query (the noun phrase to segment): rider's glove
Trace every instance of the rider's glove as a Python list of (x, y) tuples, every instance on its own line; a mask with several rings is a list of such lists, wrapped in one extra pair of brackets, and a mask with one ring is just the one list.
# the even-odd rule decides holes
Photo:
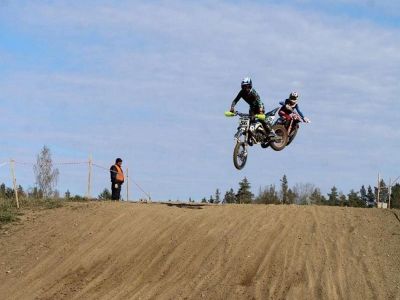
[(310, 123), (311, 122), (308, 118), (304, 117), (303, 119), (305, 123)]

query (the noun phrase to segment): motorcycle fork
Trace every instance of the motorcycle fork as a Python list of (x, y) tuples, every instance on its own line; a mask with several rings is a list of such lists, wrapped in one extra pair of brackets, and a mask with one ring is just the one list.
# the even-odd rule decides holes
[(290, 134), (292, 127), (293, 123), (293, 119), (291, 119), (288, 130), (288, 134)]
[(248, 140), (250, 136), (250, 132), (249, 127), (250, 129), (250, 123), (249, 123), (244, 133), (245, 137), (245, 141), (247, 145), (248, 141)]
[(238, 129), (238, 131), (235, 135), (235, 139), (236, 137), (237, 142), (240, 142), (240, 138), (241, 132), (244, 137), (244, 141), (247, 143), (249, 136), (249, 125), (245, 130), (241, 130), (240, 126)]

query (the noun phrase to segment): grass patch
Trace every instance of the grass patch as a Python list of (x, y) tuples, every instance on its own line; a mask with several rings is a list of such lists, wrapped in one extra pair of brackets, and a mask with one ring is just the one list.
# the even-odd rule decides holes
[(76, 196), (68, 198), (67, 200), (66, 198), (66, 201), (71, 202), (88, 202), (91, 200), (85, 197), (82, 197), (78, 195), (76, 195)]
[(52, 209), (62, 207), (64, 203), (64, 201), (60, 199), (55, 199), (51, 198), (47, 199), (36, 199), (26, 198), (20, 200), (20, 206), (21, 208), (34, 209)]
[(0, 225), (16, 221), (18, 220), (18, 216), (23, 215), (22, 210), (25, 209), (31, 210), (44, 209), (52, 209), (61, 207), (64, 205), (64, 201), (59, 199), (41, 199), (23, 198), (19, 200), (20, 208), (21, 209), (17, 209), (15, 199), (0, 199)]
[(16, 208), (12, 206), (12, 204), (7, 200), (0, 200), (0, 225), (12, 222), (18, 220), (18, 213)]

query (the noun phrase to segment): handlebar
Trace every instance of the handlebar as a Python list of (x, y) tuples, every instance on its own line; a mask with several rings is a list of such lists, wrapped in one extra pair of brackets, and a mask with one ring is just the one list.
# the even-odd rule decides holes
[(291, 113), (292, 119), (306, 123), (311, 123), (311, 121), (307, 118), (306, 117), (302, 118), (298, 113), (294, 112)]
[(266, 117), (265, 114), (258, 114), (252, 115), (254, 114), (243, 113), (236, 111), (232, 112), (228, 111), (226, 113), (225, 111), (225, 116), (228, 117), (238, 116), (241, 117), (254, 117), (260, 120), (265, 120)]
[(303, 121), (303, 120), (300, 115), (296, 113), (292, 113), (291, 115), (293, 119), (299, 121)]

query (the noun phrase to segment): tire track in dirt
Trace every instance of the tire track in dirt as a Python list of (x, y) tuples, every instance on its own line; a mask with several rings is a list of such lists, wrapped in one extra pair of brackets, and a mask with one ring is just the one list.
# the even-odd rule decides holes
[(195, 210), (155, 204), (145, 205), (122, 203), (91, 203), (86, 205), (78, 204), (46, 212), (11, 228), (7, 235), (0, 235), (0, 294), (13, 299), (260, 299), (357, 299), (361, 298), (390, 299), (400, 299), (400, 250), (400, 225), (392, 214), (376, 209), (362, 209), (308, 206), (244, 205), (208, 206)]

